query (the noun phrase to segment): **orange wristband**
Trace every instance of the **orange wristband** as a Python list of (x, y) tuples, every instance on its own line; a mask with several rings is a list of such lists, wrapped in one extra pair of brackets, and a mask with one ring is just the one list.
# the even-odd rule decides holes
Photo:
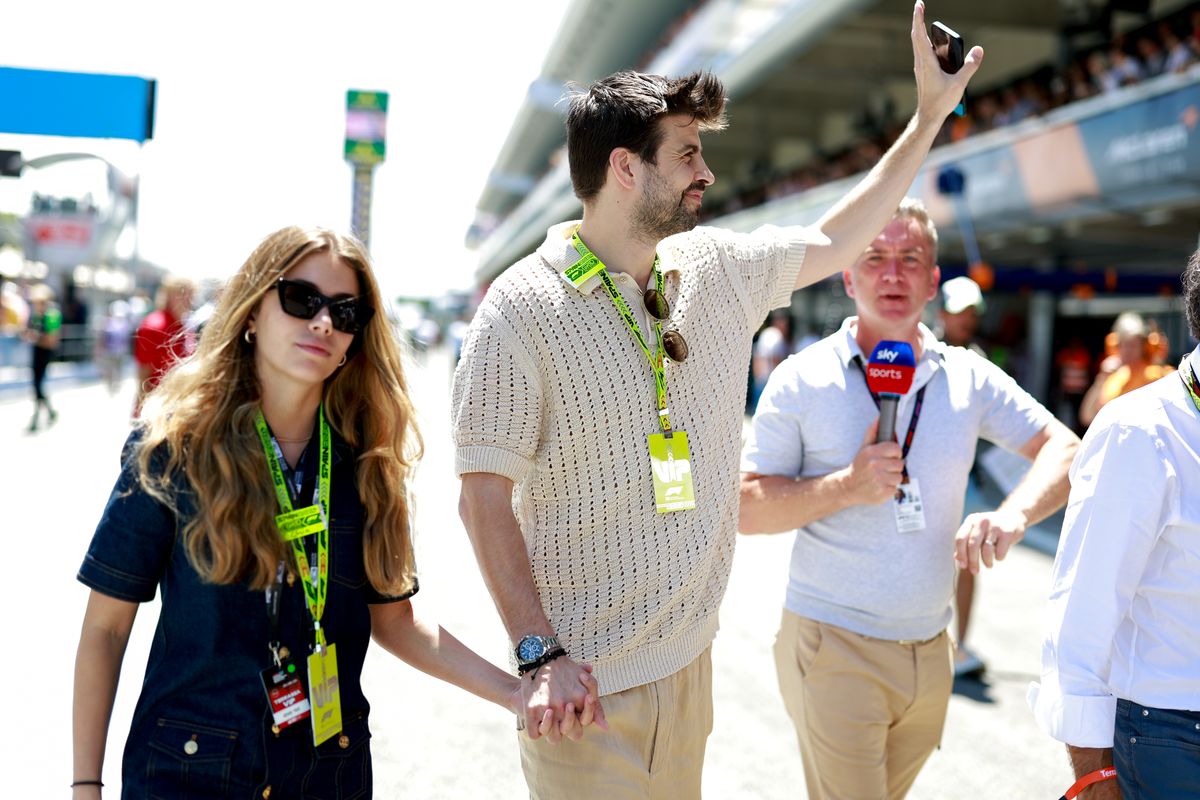
[(1080, 794), (1087, 787), (1098, 782), (1115, 779), (1118, 773), (1114, 767), (1106, 767), (1087, 774), (1079, 778), (1066, 792), (1059, 800), (1072, 800)]

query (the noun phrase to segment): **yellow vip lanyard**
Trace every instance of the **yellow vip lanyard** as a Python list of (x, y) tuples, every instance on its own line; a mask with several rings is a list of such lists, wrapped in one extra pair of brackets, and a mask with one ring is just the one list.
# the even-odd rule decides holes
[[(281, 463), (282, 456), (260, 410), (256, 413), (256, 425), (270, 470), (277, 498), (282, 513), (276, 516), (276, 523), (283, 538), (291, 544), (313, 622), (316, 648), (319, 653), (326, 643), (320, 621), (325, 607), (328, 589), (329, 543), (328, 515), (330, 494), (331, 439), (329, 427), (320, 406), (318, 413), (320, 436), (320, 455), (318, 471), (318, 489), (314, 506), (293, 510)], [(317, 534), (317, 562), (314, 576), (302, 538), (313, 533)]]
[[(581, 257), (580, 261), (567, 271), (568, 278), (577, 285), (593, 275), (598, 274), (619, 313), (649, 361), (653, 373), (660, 426), (663, 432), (671, 432), (667, 402), (667, 393), (664, 364), (664, 352), (661, 321), (654, 320), (656, 352), (652, 353), (630, 309), (612, 280), (603, 262), (587, 248), (576, 231), (572, 238), (573, 245)], [(653, 268), (656, 290), (663, 296), (664, 282), (659, 266), (659, 260), (656, 253)]]

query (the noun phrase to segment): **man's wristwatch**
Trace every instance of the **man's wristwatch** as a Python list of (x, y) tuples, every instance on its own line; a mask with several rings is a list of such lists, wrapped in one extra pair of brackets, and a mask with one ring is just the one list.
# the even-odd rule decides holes
[(515, 655), (518, 667), (518, 674), (523, 675), (565, 654), (564, 650), (555, 636), (527, 635), (520, 640), (515, 649)]

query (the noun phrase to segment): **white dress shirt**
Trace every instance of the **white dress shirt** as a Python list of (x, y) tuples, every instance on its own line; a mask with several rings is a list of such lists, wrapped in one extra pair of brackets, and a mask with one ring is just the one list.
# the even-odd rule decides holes
[[(1089, 430), (1071, 468), (1071, 491), (1055, 564), (1047, 614), (1048, 631), (1043, 646), (1041, 684), (1031, 684), (1028, 699), (1039, 727), (1054, 738), (1077, 747), (1111, 748), (1117, 698), (1151, 707), (1200, 711), (1200, 415), (1177, 373), (1107, 403)], [(1200, 364), (1200, 349), (1191, 356), (1193, 364)]]

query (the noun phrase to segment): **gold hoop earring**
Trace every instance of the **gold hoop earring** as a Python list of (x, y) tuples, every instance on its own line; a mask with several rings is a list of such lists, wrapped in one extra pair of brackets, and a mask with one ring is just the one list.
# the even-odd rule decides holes
[(243, 336), (244, 340), (247, 344), (254, 345), (254, 334), (250, 329), (246, 329)]
[(338, 364), (339, 367), (344, 366), (347, 361), (347, 356), (344, 354)]

